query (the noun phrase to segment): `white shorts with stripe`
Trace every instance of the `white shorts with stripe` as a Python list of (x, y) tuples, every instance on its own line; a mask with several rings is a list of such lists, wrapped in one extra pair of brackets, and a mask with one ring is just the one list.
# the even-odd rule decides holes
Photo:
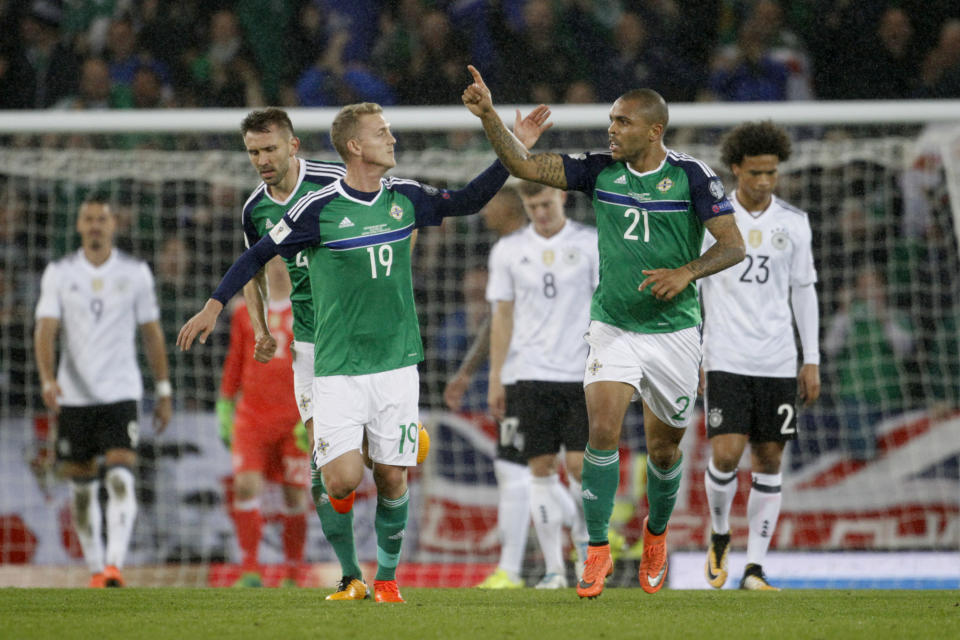
[(701, 359), (701, 341), (699, 327), (693, 327), (674, 332), (645, 334), (628, 331), (595, 320), (590, 323), (586, 338), (590, 348), (585, 367), (584, 386), (601, 381), (617, 381), (631, 385), (635, 390), (633, 401), (641, 397), (650, 410), (668, 425), (679, 428), (687, 427), (693, 413), (699, 379), (699, 367)]
[(304, 423), (313, 418), (313, 408), (314, 352), (314, 344), (302, 341), (293, 341), (293, 361), (294, 389), (301, 419)]
[(403, 368), (371, 374), (352, 376), (345, 375), (317, 377), (313, 378), (314, 424), (314, 459), (318, 469), (349, 451), (362, 449), (364, 431), (367, 435), (369, 456), (374, 462), (399, 466), (415, 466), (417, 462), (419, 399), (419, 376), (416, 364)]

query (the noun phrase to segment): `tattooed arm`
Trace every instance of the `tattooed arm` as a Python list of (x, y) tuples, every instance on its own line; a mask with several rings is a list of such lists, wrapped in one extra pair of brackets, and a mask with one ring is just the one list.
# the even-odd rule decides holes
[(561, 155), (554, 153), (540, 153), (532, 154), (506, 127), (494, 109), (490, 92), (476, 68), (469, 64), (468, 68), (475, 81), (463, 92), (462, 101), (472, 113), (480, 118), (486, 134), (494, 150), (501, 161), (511, 174), (518, 177), (561, 189), (567, 189), (567, 183)]
[(718, 272), (742, 261), (745, 255), (745, 246), (733, 214), (725, 214), (709, 219), (704, 223), (707, 229), (716, 238), (716, 243), (698, 258), (676, 269), (654, 269), (641, 271), (647, 277), (639, 286), (640, 292), (649, 287), (654, 297), (665, 301), (671, 299), (686, 288), (692, 281)]

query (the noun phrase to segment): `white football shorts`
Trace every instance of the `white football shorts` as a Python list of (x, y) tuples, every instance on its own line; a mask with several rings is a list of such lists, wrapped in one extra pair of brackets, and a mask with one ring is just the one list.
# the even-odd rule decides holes
[(348, 451), (361, 449), (365, 430), (367, 435), (369, 456), (375, 462), (399, 466), (416, 466), (417, 460), (419, 409), (419, 376), (416, 364), (402, 368), (378, 373), (353, 376), (344, 375), (317, 377), (313, 380), (314, 420), (314, 458), (318, 469)]
[(293, 360), (294, 390), (302, 423), (307, 423), (313, 416), (314, 344), (302, 341), (293, 341)]
[(584, 374), (584, 386), (601, 381), (618, 381), (631, 385), (635, 390), (633, 400), (641, 398), (660, 419), (673, 427), (686, 428), (693, 413), (697, 394), (701, 356), (701, 340), (699, 327), (693, 327), (674, 332), (645, 334), (627, 331), (593, 319), (585, 337), (590, 347)]

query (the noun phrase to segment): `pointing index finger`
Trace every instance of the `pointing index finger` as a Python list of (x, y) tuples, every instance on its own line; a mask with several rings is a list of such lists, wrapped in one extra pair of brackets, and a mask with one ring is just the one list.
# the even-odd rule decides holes
[(467, 67), (472, 76), (473, 76), (474, 82), (482, 87), (485, 86), (481, 75), (477, 69), (472, 65), (468, 65)]

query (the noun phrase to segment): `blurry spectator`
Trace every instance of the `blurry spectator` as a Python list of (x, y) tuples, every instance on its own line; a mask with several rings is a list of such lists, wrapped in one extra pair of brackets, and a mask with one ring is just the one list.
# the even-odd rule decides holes
[(61, 109), (96, 110), (114, 108), (120, 106), (117, 93), (114, 89), (110, 78), (109, 67), (102, 58), (88, 58), (82, 64), (78, 93), (66, 97), (58, 102), (54, 107)]
[(109, 30), (112, 19), (130, 8), (131, 0), (120, 0), (106, 2), (102, 0), (69, 0), (64, 7), (61, 31), (66, 40), (72, 44), (76, 53), (86, 56), (103, 56), (106, 43), (110, 39)]
[(401, 99), (405, 104), (418, 105), (438, 105), (459, 103), (463, 87), (463, 79), (466, 67), (469, 62), (465, 36), (454, 33), (448, 18), (441, 10), (431, 10), (422, 16), (419, 26), (418, 36), (419, 46), (413, 50), (409, 67), (400, 85)]
[(921, 93), (923, 97), (938, 98), (960, 98), (960, 19), (952, 19), (944, 23), (941, 29), (937, 46), (929, 52), (922, 66), (922, 86)]
[(79, 78), (79, 63), (69, 47), (60, 40), (59, 29), (62, 16), (61, 4), (54, 0), (34, 0), (20, 22), (20, 29), (23, 46), (21, 55), (10, 60), (8, 64), (18, 67), (22, 65), (26, 72), (18, 80), (22, 83), (13, 90), (26, 96), (23, 106), (29, 108), (46, 108), (52, 106), (62, 99), (76, 92)]
[(852, 91), (845, 96), (848, 99), (909, 99), (916, 95), (919, 69), (918, 51), (913, 37), (914, 31), (909, 17), (905, 11), (898, 7), (888, 7), (881, 16), (876, 32), (876, 42), (867, 49), (874, 61), (875, 68), (882, 69), (884, 73), (861, 73), (851, 74), (862, 81), (859, 90), (854, 86)]
[(224, 9), (216, 12), (210, 17), (208, 41), (204, 52), (190, 62), (194, 90), (197, 94), (199, 106), (214, 107), (232, 107), (259, 106), (265, 104), (260, 75), (250, 51), (245, 47), (235, 15), (232, 11)]
[(297, 102), (302, 106), (334, 106), (359, 102), (375, 102), (382, 105), (391, 105), (396, 103), (396, 99), (390, 87), (359, 62), (345, 64), (343, 60), (343, 49), (350, 35), (340, 32), (333, 35), (327, 47), (315, 63), (305, 70), (297, 81), (296, 90)]
[[(503, 14), (494, 14), (492, 31), (497, 45), (500, 69), (496, 77), (510, 77), (509, 83), (502, 83), (494, 89), (499, 103), (534, 103), (555, 104), (561, 99), (568, 84), (588, 77), (583, 66), (590, 57), (579, 52), (572, 36), (567, 30), (569, 24), (564, 20), (557, 18), (555, 6), (546, 0), (527, 0), (523, 9), (524, 28), (518, 33), (510, 29)], [(509, 69), (509, 73), (504, 73), (503, 69)]]
[(741, 27), (736, 45), (733, 49), (723, 51), (715, 58), (709, 82), (709, 89), (713, 98), (723, 101), (786, 101), (790, 74), (787, 66), (772, 57), (769, 31), (757, 21), (749, 21)]
[(597, 95), (593, 84), (585, 80), (573, 81), (567, 87), (564, 95), (563, 102), (567, 104), (594, 104), (598, 102)]
[(637, 13), (623, 11), (613, 31), (612, 51), (609, 56), (603, 56), (598, 59), (599, 67), (594, 74), (599, 84), (598, 90), (600, 101), (612, 102), (630, 88), (654, 88), (669, 101), (693, 101), (696, 96), (696, 88), (703, 79), (701, 74), (677, 51), (663, 47), (659, 38), (651, 38), (646, 22)]
[(275, 104), (279, 96), (282, 79), (287, 75), (288, 47), (276, 46), (287, 41), (296, 11), (297, 2), (258, 1), (233, 3), (239, 23), (242, 27), (245, 40), (253, 55), (252, 60), (260, 71), (263, 92), (267, 103)]
[(836, 392), (838, 396), (841, 438), (850, 456), (856, 460), (869, 460), (876, 456), (875, 425), (884, 418), (906, 409), (907, 372), (904, 360), (914, 347), (914, 339), (908, 318), (897, 309), (888, 306), (885, 280), (879, 270), (868, 263), (860, 271), (853, 291), (846, 290), (841, 308), (829, 323), (824, 340), (824, 352), (830, 357), (831, 369), (836, 377)]
[(379, 36), (372, 50), (370, 63), (373, 69), (391, 86), (395, 88), (400, 86), (412, 59), (414, 50), (419, 47), (419, 26), (425, 11), (419, 0), (400, 0), (381, 12)]
[(330, 37), (326, 15), (321, 12), (317, 4), (313, 2), (305, 2), (301, 6), (296, 18), (291, 26), (288, 38), (290, 44), (287, 50), (283, 81), (289, 86), (296, 85), (297, 79), (313, 65), (327, 48)]
[(770, 57), (786, 66), (789, 75), (786, 96), (786, 100), (805, 100), (813, 98), (812, 66), (802, 41), (784, 23), (783, 10), (780, 3), (773, 0), (759, 0), (754, 6), (749, 18), (750, 22), (758, 26), (761, 31), (765, 33), (765, 39), (768, 44)]

